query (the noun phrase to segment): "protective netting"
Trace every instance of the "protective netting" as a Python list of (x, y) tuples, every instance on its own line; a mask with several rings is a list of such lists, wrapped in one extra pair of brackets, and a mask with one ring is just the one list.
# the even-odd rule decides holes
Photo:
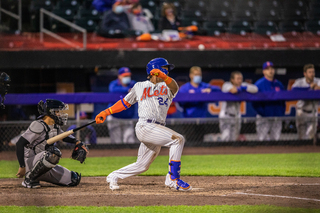
[[(272, 117), (268, 118), (229, 118), (225, 119), (213, 118), (173, 119), (167, 119), (166, 126), (171, 129), (181, 134), (186, 138), (186, 142), (185, 146), (219, 146), (234, 145), (239, 146), (262, 145), (308, 145), (316, 144), (320, 137), (319, 119), (315, 117), (304, 117), (298, 120), (294, 117)], [(132, 148), (137, 147), (140, 143), (136, 137), (134, 130), (137, 120), (125, 119), (113, 119), (98, 125), (94, 124), (75, 133), (75, 136), (85, 143), (90, 144), (90, 148)], [(21, 133), (26, 130), (32, 121), (21, 121), (17, 122), (0, 122), (0, 132), (1, 150), (14, 150), (17, 141)], [(61, 128), (66, 131), (69, 127), (74, 128), (89, 122), (91, 120), (80, 120), (82, 121), (69, 120), (67, 125)], [(71, 145), (59, 141), (56, 145), (60, 147), (71, 147)]]

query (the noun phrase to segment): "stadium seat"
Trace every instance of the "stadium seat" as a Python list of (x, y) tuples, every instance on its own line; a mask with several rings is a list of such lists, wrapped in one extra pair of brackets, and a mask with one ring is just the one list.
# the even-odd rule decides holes
[[(54, 9), (52, 12), (56, 15), (67, 20), (68, 21), (73, 22), (75, 14), (73, 10), (69, 9)], [(50, 19), (51, 21), (50, 26), (51, 24), (51, 30), (55, 32), (70, 32), (70, 27), (60, 22), (55, 19)]]
[(229, 12), (231, 12), (233, 8), (233, 1), (231, 0), (220, 0), (218, 1), (210, 1), (210, 3), (208, 5), (208, 10), (211, 11), (217, 11), (221, 10)]
[(31, 13), (38, 12), (39, 12), (39, 9), (42, 8), (47, 9), (45, 10), (51, 11), (53, 8), (53, 2), (50, 0), (32, 0), (30, 3), (30, 11)]
[(229, 25), (228, 33), (234, 34), (238, 34), (244, 36), (248, 35), (247, 34), (252, 32), (251, 25), (248, 21), (237, 21), (233, 22), (230, 22)]
[(305, 25), (306, 31), (312, 32), (312, 33), (320, 36), (320, 19), (316, 20), (310, 20), (305, 22)]
[(184, 7), (184, 9), (189, 10), (196, 10), (205, 11), (207, 8), (207, 2), (202, 0), (198, 0), (200, 1), (186, 1)]
[(187, 26), (194, 25), (198, 27), (202, 27), (202, 22), (196, 19), (192, 19), (184, 18), (186, 19), (182, 19), (181, 22), (181, 26)]
[(270, 10), (279, 11), (283, 9), (281, 2), (278, 0), (260, 0), (259, 4), (258, 5), (258, 11), (262, 12), (264, 10)]
[(207, 11), (206, 19), (209, 21), (228, 21), (232, 19), (232, 15), (231, 11), (225, 10), (213, 9), (215, 10)]
[(78, 11), (77, 10), (77, 15), (76, 15), (78, 19), (81, 18), (88, 18), (96, 22), (97, 24), (101, 19), (100, 14), (97, 10), (92, 8), (90, 9), (88, 9), (84, 7), (80, 7)]
[(243, 10), (238, 10), (233, 13), (234, 17), (234, 20), (236, 21), (240, 20), (238, 21), (252, 21), (256, 20), (255, 14), (255, 10), (253, 9), (245, 9)]
[(258, 21), (275, 21), (277, 22), (281, 20), (281, 16), (279, 10), (273, 9), (259, 9), (256, 14), (256, 17)]
[(284, 0), (283, 3), (283, 8), (286, 9), (298, 9), (304, 11), (306, 11), (308, 7), (307, 3), (303, 0)]
[(183, 22), (183, 19), (188, 19), (197, 20), (199, 22), (200, 20), (200, 22), (204, 20), (204, 18), (203, 18), (205, 15), (203, 11), (199, 10), (194, 10), (190, 9), (192, 10), (182, 10), (181, 13), (181, 19)]
[(310, 8), (309, 12), (308, 10), (308, 15), (310, 20), (320, 19), (320, 4), (319, 7), (314, 7)]
[(278, 32), (278, 27), (277, 29), (276, 23), (275, 23), (271, 21), (259, 21), (254, 23), (254, 32), (261, 35), (267, 35), (269, 36)]
[(78, 9), (80, 5), (80, 3), (76, 0), (60, 0), (59, 2), (58, 0), (56, 7), (54, 8), (59, 9), (69, 9), (73, 11), (74, 12), (76, 12)]
[(206, 21), (208, 22), (204, 22), (203, 27), (207, 34), (208, 35), (220, 36), (221, 34), (226, 32), (226, 29), (227, 27), (225, 23), (220, 21)]
[[(40, 13), (40, 8), (43, 8), (49, 11), (51, 11), (53, 8), (53, 1), (49, 0), (32, 0), (30, 3), (29, 11), (30, 13), (30, 25), (31, 31), (36, 32), (40, 31), (39, 30), (40, 24), (39, 25)], [(47, 30), (50, 26), (49, 20), (47, 16), (45, 16), (44, 19), (44, 25)]]
[(301, 21), (306, 20), (307, 16), (306, 18), (306, 12), (304, 10), (292, 8), (291, 9), (289, 8), (290, 9), (285, 9), (283, 12), (283, 20), (297, 20)]
[(159, 6), (158, 5), (156, 1), (154, 0), (141, 0), (139, 1), (143, 8), (145, 8), (149, 9), (152, 14), (155, 14), (156, 11)]
[(294, 21), (286, 21), (280, 22), (279, 26), (281, 33), (290, 32), (300, 32), (304, 31), (304, 28), (300, 21), (292, 20)]
[(237, 10), (255, 10), (256, 6), (257, 8), (256, 1), (250, 0), (238, 0), (236, 1), (235, 1), (234, 5), (234, 9)]
[(97, 30), (97, 24), (94, 19), (92, 19), (88, 17), (81, 17), (83, 18), (75, 19), (74, 23), (79, 26), (87, 30), (87, 32), (93, 32)]
[(83, 0), (82, 3), (82, 5), (83, 7), (88, 9), (93, 8), (92, 4), (93, 0)]

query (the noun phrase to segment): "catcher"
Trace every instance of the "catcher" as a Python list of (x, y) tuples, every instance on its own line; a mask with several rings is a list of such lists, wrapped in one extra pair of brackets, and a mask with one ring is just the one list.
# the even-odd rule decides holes
[[(58, 100), (47, 99), (45, 103), (41, 100), (38, 104), (38, 109), (40, 116), (30, 124), (29, 128), (21, 135), (16, 145), (16, 153), (20, 166), (16, 176), (21, 178), (25, 175), (25, 179), (22, 183), (23, 186), (27, 188), (36, 188), (40, 187), (40, 181), (43, 181), (62, 186), (76, 186), (80, 183), (81, 175), (76, 172), (67, 169), (59, 165), (57, 165), (62, 155), (60, 150), (53, 145), (48, 145), (46, 141), (50, 138), (62, 133), (60, 126), (65, 125), (69, 114), (62, 112), (68, 109), (68, 105)], [(85, 159), (88, 152), (88, 150), (86, 146), (71, 135), (63, 139), (64, 142), (77, 144), (72, 154), (72, 158), (80, 161), (82, 164)]]

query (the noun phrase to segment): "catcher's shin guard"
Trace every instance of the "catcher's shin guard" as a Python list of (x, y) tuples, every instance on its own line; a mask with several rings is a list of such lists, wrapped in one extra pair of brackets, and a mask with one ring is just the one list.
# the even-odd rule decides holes
[(42, 158), (38, 160), (34, 166), (30, 171), (30, 172), (26, 174), (26, 178), (29, 178), (30, 180), (34, 180), (36, 179), (50, 170), (55, 167), (55, 165), (59, 162), (61, 155), (61, 153), (59, 149), (57, 148), (52, 148), (52, 151), (51, 149), (45, 152)]
[(75, 186), (79, 185), (79, 184), (81, 180), (81, 174), (77, 173), (78, 172), (71, 171), (71, 183), (67, 185), (70, 186)]

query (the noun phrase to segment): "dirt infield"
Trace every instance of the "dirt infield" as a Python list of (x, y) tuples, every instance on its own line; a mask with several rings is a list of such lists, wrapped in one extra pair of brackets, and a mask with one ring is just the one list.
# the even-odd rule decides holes
[[(12, 205), (25, 206), (29, 205), (44, 206), (71, 205), (70, 206), (135, 206), (162, 205), (251, 205), (266, 204), (280, 206), (308, 208), (320, 208), (320, 178), (280, 177), (257, 177), (219, 176), (215, 177), (193, 176), (187, 176), (182, 178), (193, 186), (193, 190), (189, 192), (179, 192), (169, 189), (164, 186), (165, 176), (138, 176), (118, 181), (121, 189), (117, 191), (111, 191), (108, 186), (104, 177), (83, 177), (81, 183), (78, 187), (61, 187), (46, 183), (41, 183), (42, 187), (38, 189), (26, 189), (21, 186), (22, 179), (0, 179), (0, 205)], [(228, 154), (251, 153), (284, 153), (307, 152), (320, 152), (320, 147), (305, 146), (301, 147), (230, 147), (208, 148), (185, 148), (183, 155), (198, 154)], [(136, 156), (137, 150), (91, 150), (90, 156)], [(0, 160), (16, 160), (15, 152), (0, 152)], [(69, 156), (71, 150), (63, 150), (63, 156)], [(163, 149), (160, 154), (164, 155), (168, 155), (168, 149)]]
[(266, 204), (280, 206), (310, 208), (320, 208), (320, 178), (300, 178), (292, 177), (288, 178), (278, 177), (227, 177), (223, 176), (217, 177), (190, 176), (184, 177), (184, 180), (190, 183), (194, 189), (189, 192), (179, 192), (165, 188), (164, 183), (165, 176), (149, 177), (138, 176), (119, 181), (120, 187), (120, 191), (111, 191), (106, 184), (105, 177), (84, 177), (80, 185), (72, 188), (56, 186), (47, 183), (43, 183), (41, 188), (37, 189), (26, 189), (21, 186), (22, 179), (2, 179), (0, 183), (0, 205), (11, 205), (26, 206), (31, 205), (42, 206), (73, 205), (82, 206), (128, 206), (169, 205), (251, 205)]

